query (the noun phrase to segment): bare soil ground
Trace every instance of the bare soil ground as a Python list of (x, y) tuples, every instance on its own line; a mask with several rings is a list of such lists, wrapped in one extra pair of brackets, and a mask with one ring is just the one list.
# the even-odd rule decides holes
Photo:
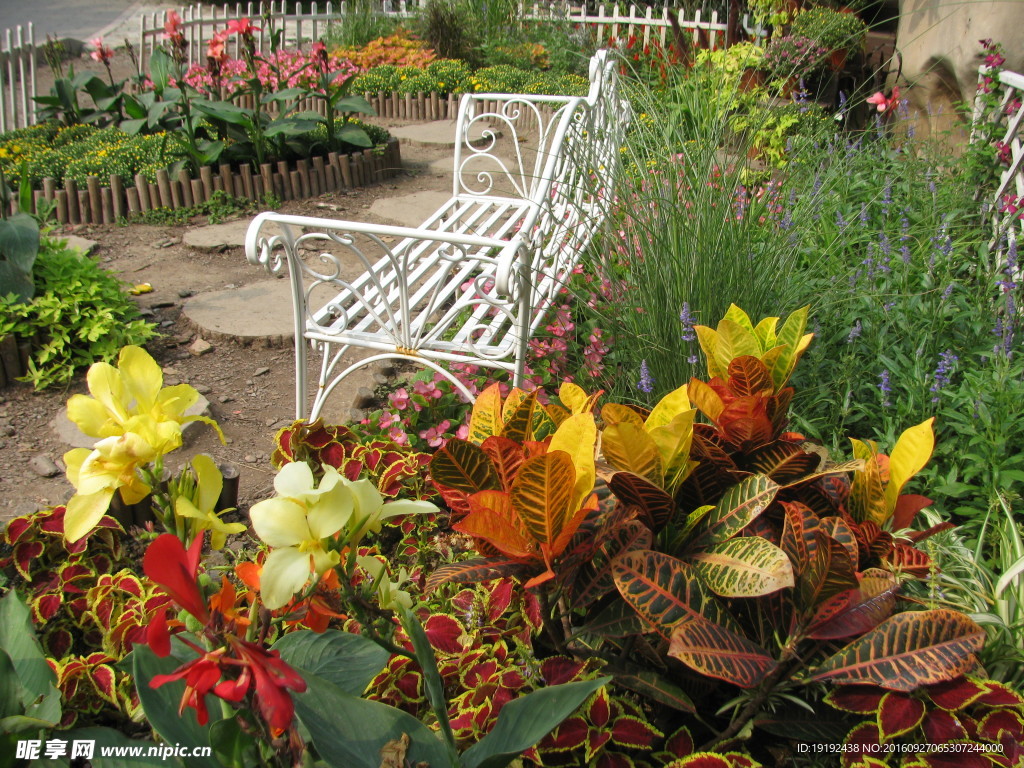
[[(188, 434), (184, 447), (167, 458), (173, 470), (201, 451), (238, 466), (241, 472), (239, 500), (241, 509), (271, 494), (274, 472), (269, 461), (276, 429), (294, 417), (292, 347), (242, 346), (222, 338), (213, 341), (213, 350), (197, 357), (188, 350), (198, 333), (181, 317), (183, 303), (191, 296), (268, 279), (265, 272), (248, 264), (240, 247), (219, 252), (199, 251), (181, 243), (185, 229), (207, 223), (199, 218), (186, 226), (91, 226), (64, 230), (99, 242), (93, 257), (128, 283), (152, 283), (153, 292), (138, 297), (139, 304), (159, 326), (160, 336), (146, 346), (164, 369), (165, 383), (192, 383), (210, 402), (210, 413), (220, 424), (229, 442), (222, 446), (209, 428), (201, 426)], [(51, 425), (71, 394), (86, 392), (84, 370), (69, 388), (34, 392), (27, 384), (0, 388), (0, 529), (13, 517), (65, 502), (74, 491), (63, 475), (62, 456), (70, 447), (60, 442)], [(427, 163), (451, 154), (443, 150), (402, 147), (405, 173), (378, 186), (282, 205), (281, 212), (372, 221), (368, 208), (376, 198), (449, 187), (451, 176), (432, 172)], [(375, 384), (369, 373), (333, 395), (332, 415), (348, 414), (357, 387)]]

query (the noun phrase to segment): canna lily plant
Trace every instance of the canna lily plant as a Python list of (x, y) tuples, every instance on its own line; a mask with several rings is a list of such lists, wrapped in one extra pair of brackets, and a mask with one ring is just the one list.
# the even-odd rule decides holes
[(85, 435), (99, 439), (93, 449), (76, 448), (64, 455), (68, 479), (77, 490), (67, 505), (64, 534), (69, 542), (77, 541), (97, 525), (117, 492), (125, 504), (133, 504), (143, 500), (151, 491), (162, 471), (162, 456), (182, 446), (182, 425), (194, 421), (201, 421), (213, 427), (223, 441), (223, 435), (215, 421), (200, 415), (187, 415), (188, 410), (198, 401), (199, 393), (187, 383), (164, 388), (162, 370), (148, 353), (136, 346), (127, 346), (120, 351), (117, 367), (103, 362), (93, 364), (86, 375), (90, 396), (74, 395), (68, 400), (67, 416)]

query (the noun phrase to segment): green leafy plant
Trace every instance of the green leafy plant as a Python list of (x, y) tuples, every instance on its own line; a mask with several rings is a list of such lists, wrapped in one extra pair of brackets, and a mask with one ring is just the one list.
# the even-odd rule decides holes
[[(21, 211), (9, 215), (10, 193), (3, 172), (0, 168), (0, 300), (17, 304), (29, 301), (35, 295), (35, 283), (33, 279), (33, 266), (37, 258), (40, 245), (39, 224), (29, 213), (31, 209), (31, 192), (26, 180), (28, 174), (23, 172), (19, 205)], [(7, 334), (0, 332), (0, 338)]]
[(121, 283), (92, 260), (64, 247), (59, 240), (44, 239), (34, 268), (35, 298), (27, 304), (13, 299), (9, 296), (0, 298), (0, 338), (11, 334), (17, 339), (33, 342), (25, 380), (39, 389), (68, 381), (78, 369), (99, 359), (108, 360), (114, 358), (123, 344), (143, 342), (155, 334), (152, 324), (139, 319), (138, 308), (123, 291)]
[(829, 51), (856, 51), (863, 46), (868, 26), (855, 13), (835, 10), (824, 5), (804, 10), (795, 16), (790, 27), (791, 34), (803, 36), (812, 40)]

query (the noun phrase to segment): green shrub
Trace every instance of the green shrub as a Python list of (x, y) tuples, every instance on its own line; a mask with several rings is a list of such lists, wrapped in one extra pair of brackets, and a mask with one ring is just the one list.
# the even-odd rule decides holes
[(867, 32), (867, 25), (857, 15), (819, 6), (799, 13), (792, 22), (791, 34), (804, 36), (816, 42), (830, 51), (839, 50), (853, 50), (862, 46)]
[(139, 318), (138, 307), (122, 290), (120, 281), (91, 259), (65, 247), (62, 241), (45, 239), (34, 266), (35, 298), (28, 304), (18, 304), (9, 297), (0, 297), (0, 339), (12, 334), (20, 341), (33, 343), (26, 379), (39, 389), (69, 381), (77, 370), (99, 360), (112, 361), (123, 346), (142, 343), (156, 335), (153, 325)]
[(495, 93), (523, 93), (528, 81), (534, 75), (526, 70), (506, 65), (497, 65), (476, 70), (469, 80), (470, 89), (474, 92)]

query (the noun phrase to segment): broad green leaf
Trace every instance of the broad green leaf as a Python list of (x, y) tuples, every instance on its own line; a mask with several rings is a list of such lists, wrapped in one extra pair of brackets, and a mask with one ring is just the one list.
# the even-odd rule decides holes
[(935, 609), (894, 615), (863, 636), (827, 659), (812, 672), (810, 679), (815, 681), (830, 680), (836, 683), (874, 684), (890, 690), (912, 691), (921, 686), (948, 681), (964, 673), (976, 663), (973, 654), (981, 650), (985, 640), (985, 632), (964, 614), (945, 609)]
[(253, 124), (253, 119), (250, 111), (227, 102), (216, 101), (194, 100), (193, 105), (196, 110), (212, 118), (240, 126), (249, 126)]
[(768, 365), (771, 372), (776, 391), (780, 390), (787, 382), (799, 359), (810, 343), (813, 338), (813, 334), (803, 335), (806, 327), (809, 307), (805, 306), (790, 314), (779, 333), (776, 344), (786, 349)]
[(22, 692), (14, 666), (9, 655), (0, 648), (0, 720), (22, 713), (25, 705), (24, 701), (25, 697)]
[(16, 671), (25, 696), (23, 703), (27, 706), (39, 697), (45, 696), (52, 690), (57, 681), (56, 675), (47, 663), (36, 635), (28, 608), (21, 602), (19, 594), (12, 590), (0, 600), (0, 647), (10, 659)]
[(706, 517), (702, 530), (693, 544), (693, 548), (702, 548), (728, 539), (735, 535), (761, 514), (773, 500), (779, 488), (775, 482), (763, 475), (754, 475), (729, 488), (715, 507)]
[(335, 110), (340, 112), (357, 113), (372, 115), (376, 114), (374, 109), (364, 97), (356, 95), (351, 95), (340, 98), (336, 98), (331, 102)]
[(932, 455), (935, 442), (933, 428), (934, 416), (919, 424), (905, 430), (897, 441), (890, 455), (889, 468), (889, 482), (885, 489), (885, 504), (889, 516), (893, 513), (899, 496), (906, 483), (923, 468)]
[(256, 742), (253, 736), (243, 731), (237, 717), (231, 716), (211, 723), (210, 730), (210, 739), (213, 751), (219, 761), (229, 768), (247, 768), (258, 760), (256, 752)]
[(757, 357), (762, 353), (757, 340), (754, 336), (751, 328), (745, 327), (727, 318), (720, 322), (718, 326), (718, 337), (716, 347), (716, 362), (719, 369), (727, 373), (730, 364), (735, 358), (747, 355)]
[(548, 446), (548, 452), (563, 451), (570, 457), (575, 474), (571, 511), (578, 510), (593, 491), (596, 479), (595, 456), (594, 458), (597, 430), (593, 415), (587, 412), (572, 415), (562, 423), (555, 432)]
[[(181, 759), (172, 757), (165, 758), (158, 754), (149, 755), (149, 748), (161, 748), (160, 743), (149, 740), (133, 739), (111, 728), (105, 727), (85, 727), (61, 732), (60, 738), (70, 742), (77, 741), (95, 741), (94, 754), (89, 762), (95, 768), (155, 768), (182, 765)], [(104, 749), (109, 747), (112, 751), (138, 749), (138, 753), (127, 756), (103, 755)], [(168, 746), (168, 756), (174, 747)]]
[(747, 313), (735, 304), (731, 304), (723, 317), (724, 320), (734, 323), (752, 335), (755, 333), (754, 327)]
[[(150, 682), (155, 676), (174, 672), (181, 661), (173, 656), (159, 658), (145, 645), (136, 645), (132, 652), (132, 673), (143, 710), (150, 725), (168, 744), (180, 744), (198, 747), (210, 745), (208, 726), (199, 726), (194, 709), (186, 708), (179, 714), (179, 708), (185, 689), (185, 681), (179, 680), (167, 683), (158, 688), (152, 688)], [(218, 763), (213, 757), (183, 757), (184, 764), (190, 768), (218, 768)]]
[(174, 62), (170, 55), (161, 47), (154, 48), (149, 64), (149, 70), (150, 78), (154, 85), (154, 89), (159, 93), (163, 92), (168, 86), (171, 75), (175, 68)]
[(668, 654), (705, 676), (719, 679), (746, 689), (759, 685), (777, 666), (777, 662), (762, 648), (741, 635), (730, 631), (698, 614), (690, 614), (683, 617), (675, 626), (671, 636)]
[(32, 269), (38, 253), (40, 244), (39, 225), (33, 217), (25, 213), (17, 213), (0, 220), (0, 296), (14, 293), (20, 302), (27, 302), (33, 297), (35, 288), (32, 276)]
[(268, 138), (276, 136), (294, 137), (304, 135), (314, 130), (320, 122), (319, 120), (305, 119), (294, 117), (289, 118), (280, 118), (273, 121), (264, 131), (264, 136)]
[(657, 404), (651, 412), (644, 423), (644, 427), (649, 431), (670, 424), (676, 417), (685, 412), (692, 410), (686, 385), (683, 385), (664, 396)]
[(610, 681), (612, 677), (603, 677), (595, 680), (569, 683), (543, 688), (509, 702), (503, 706), (494, 727), (486, 736), (463, 753), (461, 761), (463, 768), (504, 768), (528, 748), (533, 746), (570, 715), (593, 693)]
[(411, 741), (406, 757), (411, 765), (424, 761), (433, 768), (453, 767), (453, 761), (437, 735), (412, 715), (382, 703), (352, 696), (331, 683), (301, 669), (308, 691), (294, 696), (297, 716), (307, 729), (321, 759), (334, 768), (378, 768), (380, 764), (380, 748), (407, 733)]
[(753, 535), (734, 538), (714, 545), (707, 550), (691, 558), (692, 564), (709, 588), (719, 595), (725, 597), (754, 597), (771, 593), (794, 585), (793, 569), (789, 559), (783, 551), (765, 539)]
[(368, 148), (373, 146), (373, 142), (363, 128), (353, 124), (347, 123), (335, 132), (335, 136), (338, 140), (346, 142), (355, 146)]
[(669, 641), (676, 624), (686, 615), (702, 615), (719, 624), (727, 624), (735, 628), (734, 621), (692, 568), (686, 563), (662, 553), (649, 550), (635, 550), (619, 557), (613, 562), (613, 572), (616, 586), (622, 596), (652, 628)]
[(294, 667), (300, 667), (336, 685), (343, 691), (357, 696), (362, 694), (366, 687), (388, 662), (391, 654), (368, 638), (336, 630), (328, 630), (322, 633), (305, 630), (285, 634), (274, 644), (273, 649), (279, 651), (282, 659)]
[(753, 332), (761, 348), (762, 354), (777, 346), (777, 337), (776, 330), (780, 318), (776, 317), (765, 317), (754, 327)]

